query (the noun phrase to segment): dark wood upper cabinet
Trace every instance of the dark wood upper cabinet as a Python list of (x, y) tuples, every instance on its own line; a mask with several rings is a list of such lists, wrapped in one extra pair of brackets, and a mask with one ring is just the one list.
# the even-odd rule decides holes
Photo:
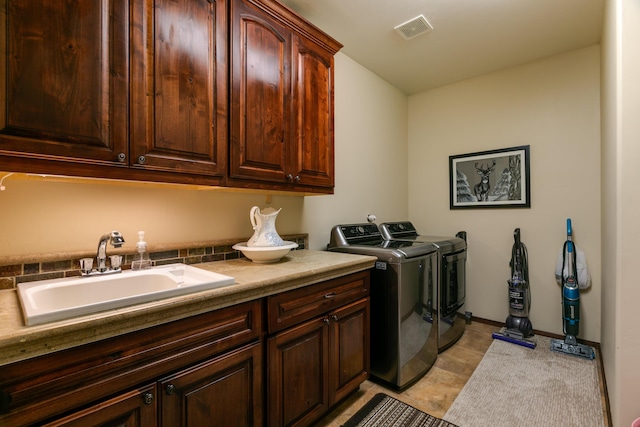
[(291, 152), (291, 171), (294, 181), (303, 184), (330, 188), (334, 187), (334, 139), (333, 54), (320, 49), (308, 40), (302, 37), (295, 37), (294, 64), (294, 104), (296, 108), (294, 116), (295, 124), (294, 142)]
[(223, 186), (311, 193), (331, 193), (334, 185), (333, 122), (333, 56), (342, 46), (275, 0), (118, 0), (59, 2), (36, 0), (0, 0), (0, 32), (8, 36), (0, 41), (0, 170), (77, 176)]
[(29, 0), (1, 1), (0, 29), (7, 36), (0, 51), (0, 95), (3, 101), (0, 105), (0, 152), (40, 159), (45, 158), (78, 159), (88, 163), (108, 163), (119, 164), (118, 153), (127, 153), (128, 139), (127, 103), (129, 79), (129, 3), (124, 0), (57, 2)]
[[(312, 33), (305, 33), (301, 22), (293, 18), (284, 21), (276, 3), (271, 1), (233, 0), (231, 7), (231, 33), (230, 158), (229, 175), (234, 186), (276, 184), (282, 189), (298, 189), (332, 193), (334, 178), (333, 100), (333, 56), (339, 48), (338, 42), (314, 39), (318, 30), (310, 26)], [(241, 184), (244, 178), (251, 184)]]
[(268, 14), (249, 2), (241, 0), (232, 1), (231, 12), (231, 32), (232, 36), (231, 53), (231, 114), (230, 169), (229, 173), (232, 178), (245, 178), (285, 183), (292, 113), (291, 102), (291, 32)]
[(0, 169), (15, 171), (126, 179), (210, 184), (221, 184), (226, 172), (227, 148), (227, 9), (225, 0), (168, 0), (46, 2), (34, 0), (7, 0), (7, 13), (1, 20), (8, 36), (3, 51), (0, 95), (4, 92), (0, 115)]
[(147, 0), (133, 3), (133, 44), (136, 48), (132, 55), (131, 164), (139, 168), (203, 175), (223, 176), (226, 171), (227, 135), (227, 53), (226, 0)]

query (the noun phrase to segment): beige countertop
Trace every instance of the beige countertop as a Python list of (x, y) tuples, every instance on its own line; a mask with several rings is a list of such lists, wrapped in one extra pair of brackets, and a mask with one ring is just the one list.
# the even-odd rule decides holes
[(322, 251), (300, 250), (291, 252), (279, 262), (271, 264), (256, 264), (246, 259), (240, 259), (197, 264), (193, 266), (235, 277), (235, 285), (152, 302), (40, 325), (25, 326), (16, 290), (0, 290), (0, 366), (14, 362), (139, 330), (236, 304), (368, 269), (374, 266), (375, 257)]

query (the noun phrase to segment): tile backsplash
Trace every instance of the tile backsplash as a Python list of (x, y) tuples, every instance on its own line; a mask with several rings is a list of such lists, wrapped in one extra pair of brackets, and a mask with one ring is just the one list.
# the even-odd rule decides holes
[[(60, 260), (48, 255), (46, 261), (38, 262), (14, 262), (8, 265), (0, 265), (0, 289), (14, 289), (18, 283), (75, 276), (80, 276), (80, 268), (79, 259), (93, 256), (89, 254), (84, 254), (80, 256), (68, 257), (61, 256)], [(167, 248), (155, 252), (151, 246), (149, 254), (153, 265), (162, 265), (174, 263), (197, 264), (199, 263), (235, 259), (245, 257), (242, 253), (233, 249), (233, 243), (229, 243), (229, 239), (222, 242), (212, 242), (196, 246)], [(296, 234), (294, 235), (281, 235), (284, 240), (296, 242), (298, 246), (297, 250), (308, 248), (308, 234)], [(129, 269), (135, 252), (123, 253), (123, 269)]]

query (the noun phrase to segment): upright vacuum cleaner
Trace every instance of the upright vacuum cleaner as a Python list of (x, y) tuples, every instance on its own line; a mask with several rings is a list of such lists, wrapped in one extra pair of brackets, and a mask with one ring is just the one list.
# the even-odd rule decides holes
[(514, 232), (514, 244), (512, 247), (512, 258), (510, 263), (511, 269), (511, 277), (508, 281), (509, 309), (509, 315), (506, 320), (506, 326), (499, 331), (492, 334), (493, 338), (532, 348), (536, 348), (536, 342), (530, 339), (533, 334), (533, 327), (531, 322), (528, 318), (531, 304), (531, 296), (529, 284), (527, 248), (520, 240), (520, 229), (516, 228)]
[[(589, 286), (588, 273), (582, 275), (584, 283), (579, 283), (578, 279), (580, 275), (578, 271), (577, 264), (578, 252), (572, 240), (572, 228), (571, 219), (567, 219), (567, 239), (564, 244), (562, 252), (562, 268), (556, 271), (556, 279), (560, 279), (562, 286), (562, 307), (564, 340), (560, 339), (552, 339), (550, 349), (555, 351), (591, 359), (595, 359), (595, 350), (591, 347), (577, 342), (577, 336), (579, 331), (580, 311), (580, 290)], [(582, 263), (585, 267), (586, 271), (586, 263)]]

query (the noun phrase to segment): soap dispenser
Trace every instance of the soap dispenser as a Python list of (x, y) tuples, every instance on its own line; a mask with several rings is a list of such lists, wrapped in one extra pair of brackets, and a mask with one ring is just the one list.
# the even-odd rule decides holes
[(131, 266), (131, 270), (139, 270), (144, 269), (151, 268), (152, 264), (147, 251), (147, 244), (144, 239), (145, 233), (144, 231), (138, 231), (139, 240), (136, 244), (136, 248), (137, 252), (134, 256)]

